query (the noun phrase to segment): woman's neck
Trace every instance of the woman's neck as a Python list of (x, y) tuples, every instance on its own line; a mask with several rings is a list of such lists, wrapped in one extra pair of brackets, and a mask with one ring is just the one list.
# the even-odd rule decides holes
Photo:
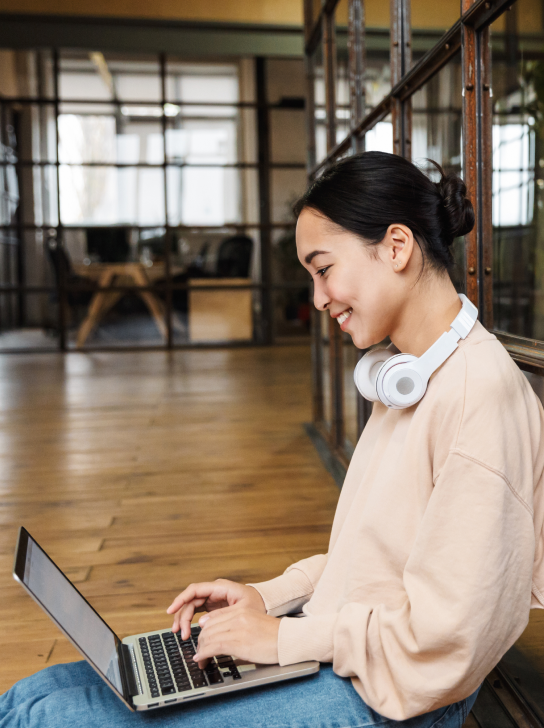
[(410, 354), (419, 357), (445, 332), (449, 330), (451, 324), (459, 312), (462, 305), (449, 276), (433, 276), (428, 280), (423, 282), (414, 289), (403, 305), (396, 325), (390, 336), (392, 342), (401, 352)]

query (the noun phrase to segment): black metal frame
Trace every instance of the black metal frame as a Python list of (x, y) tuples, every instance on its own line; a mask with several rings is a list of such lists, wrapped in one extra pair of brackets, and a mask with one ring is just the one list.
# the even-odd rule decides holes
[[(487, 328), (493, 330), (492, 267), (492, 219), (491, 215), (492, 153), (491, 141), (492, 123), (489, 26), (513, 5), (516, 0), (461, 0), (460, 17), (411, 68), (410, 0), (391, 0), (391, 38), (390, 57), (392, 73), (392, 87), (389, 93), (365, 115), (364, 87), (361, 81), (365, 67), (364, 0), (350, 0), (348, 33), (350, 38), (351, 126), (349, 133), (336, 144), (334, 132), (335, 116), (334, 94), (328, 90), (326, 111), (328, 148), (325, 158), (316, 159), (313, 129), (315, 113), (312, 84), (312, 59), (318, 44), (322, 42), (326, 83), (334, 83), (334, 48), (328, 32), (339, 0), (323, 0), (317, 18), (313, 14), (315, 3), (305, 2), (305, 49), (309, 80), (308, 109), (309, 144), (308, 173), (310, 181), (344, 154), (364, 149), (364, 135), (391, 113), (393, 124), (395, 153), (411, 158), (411, 98), (460, 51), (463, 77), (463, 176), (472, 195), (476, 216), (476, 227), (466, 238), (465, 288), (468, 296), (479, 307), (481, 320)], [(350, 448), (344, 437), (342, 373), (343, 351), (338, 327), (331, 328), (329, 337), (332, 408), (330, 428), (324, 422), (324, 376), (319, 318), (315, 315), (313, 332), (314, 382), (314, 423), (339, 462), (345, 465), (349, 462)], [(494, 331), (521, 368), (544, 376), (544, 343)], [(360, 434), (370, 414), (369, 405), (358, 395), (358, 425)]]
[[(304, 105), (286, 105), (281, 103), (270, 103), (267, 98), (266, 69), (267, 57), (255, 57), (255, 101), (223, 102), (175, 102), (180, 107), (212, 107), (223, 106), (234, 109), (255, 109), (257, 124), (256, 162), (237, 162), (229, 164), (189, 164), (170, 161), (166, 153), (166, 133), (168, 118), (164, 109), (168, 101), (166, 90), (168, 56), (164, 53), (157, 54), (161, 89), (161, 101), (147, 102), (115, 99), (108, 101), (60, 98), (59, 92), (60, 56), (56, 47), (53, 52), (53, 92), (52, 96), (22, 97), (0, 97), (0, 115), (5, 107), (17, 105), (34, 105), (40, 108), (50, 106), (55, 112), (55, 158), (50, 160), (30, 160), (17, 158), (16, 163), (0, 159), (0, 166), (15, 166), (19, 179), (24, 169), (55, 167), (56, 171), (57, 225), (40, 225), (24, 224), (19, 207), (16, 225), (0, 224), (0, 231), (15, 230), (19, 239), (20, 273), (24, 272), (24, 250), (23, 237), (25, 231), (39, 231), (57, 238), (57, 244), (62, 245), (65, 230), (84, 229), (90, 226), (63, 225), (61, 215), (60, 166), (123, 168), (162, 168), (164, 173), (164, 224), (147, 226), (134, 224), (112, 226), (139, 230), (160, 227), (164, 232), (165, 279), (160, 286), (139, 287), (122, 285), (108, 286), (108, 291), (132, 291), (159, 290), (165, 297), (167, 335), (166, 348), (198, 348), (209, 344), (174, 342), (172, 322), (172, 294), (174, 290), (223, 290), (229, 286), (199, 286), (172, 282), (170, 241), (173, 233), (201, 231), (227, 233), (232, 230), (259, 230), (261, 239), (260, 256), (261, 260), (260, 281), (236, 289), (249, 289), (261, 292), (262, 304), (260, 320), (257, 324), (257, 336), (250, 344), (272, 344), (274, 340), (274, 295), (276, 291), (307, 289), (304, 283), (274, 281), (272, 273), (272, 230), (293, 229), (295, 223), (273, 222), (271, 212), (271, 171), (277, 169), (305, 169), (304, 162), (272, 162), (270, 146), (270, 111), (275, 110), (304, 111)], [(59, 161), (59, 136), (58, 121), (62, 105), (75, 103), (90, 107), (106, 104), (113, 107), (137, 105), (152, 106), (161, 109), (161, 114), (152, 119), (160, 124), (163, 136), (164, 161), (157, 164), (140, 163), (134, 164), (91, 162), (73, 165)], [(167, 169), (187, 167), (255, 169), (258, 177), (259, 221), (254, 223), (235, 223), (217, 226), (174, 225), (169, 223)], [(23, 277), (16, 286), (0, 285), (0, 294), (16, 293), (21, 300), (21, 311), (27, 294), (40, 293), (56, 293), (59, 300), (58, 323), (60, 351), (68, 350), (65, 316), (67, 297), (72, 290), (59, 270), (56, 288), (27, 285)], [(107, 346), (108, 351), (148, 348), (165, 348), (165, 346), (144, 347), (133, 345), (129, 346)], [(18, 349), (2, 349), (3, 352), (30, 352), (30, 348)], [(85, 350), (98, 350), (105, 347), (86, 345)], [(223, 342), (228, 346), (239, 346), (240, 342)], [(279, 29), (268, 28), (267, 32), (272, 32)]]

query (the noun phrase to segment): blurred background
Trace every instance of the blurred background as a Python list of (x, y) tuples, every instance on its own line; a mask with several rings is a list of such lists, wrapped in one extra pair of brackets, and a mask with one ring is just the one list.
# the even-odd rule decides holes
[[(24, 5), (4, 1), (0, 41), (0, 351), (71, 349), (75, 348), (171, 347), (212, 342), (279, 343), (308, 339), (310, 326), (308, 280), (295, 258), (292, 204), (305, 189), (308, 139), (305, 117), (306, 95), (302, 2), (210, 2), (203, 8), (188, 2), (166, 4), (154, 12), (144, 3), (93, 3), (67, 7), (67, 3), (35, 0)], [(389, 56), (389, 10), (386, 4), (372, 0), (367, 3), (367, 107), (377, 104), (391, 87)], [(349, 125), (349, 81), (347, 71), (347, 0), (338, 8), (338, 139)], [(438, 38), (437, 15), (414, 7), (417, 52), (420, 56)], [(317, 74), (315, 90), (318, 156), (325, 148), (325, 81)], [(383, 120), (367, 136), (367, 147), (392, 151), (391, 121)], [(440, 95), (449, 106), (453, 76), (442, 78)], [(446, 29), (456, 14), (452, 2), (438, 23)]]

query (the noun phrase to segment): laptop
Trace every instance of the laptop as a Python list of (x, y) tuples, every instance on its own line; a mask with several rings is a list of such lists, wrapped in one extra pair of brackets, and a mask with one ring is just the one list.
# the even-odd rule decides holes
[(190, 639), (182, 640), (181, 634), (166, 630), (142, 633), (120, 639), (32, 537), (26, 529), (20, 528), (15, 556), (13, 575), (80, 652), (88, 662), (131, 711), (143, 711), (206, 698), (230, 692), (311, 675), (319, 670), (319, 662), (310, 661), (287, 666), (254, 664), (226, 655), (214, 657), (203, 671), (191, 658), (195, 654), (200, 628), (192, 624)]

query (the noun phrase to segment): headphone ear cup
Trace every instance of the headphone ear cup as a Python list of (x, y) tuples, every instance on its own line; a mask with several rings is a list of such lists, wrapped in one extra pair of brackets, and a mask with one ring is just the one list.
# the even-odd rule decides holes
[(427, 384), (413, 365), (418, 361), (417, 357), (407, 354), (397, 354), (388, 361), (386, 366), (382, 366), (379, 371), (375, 387), (379, 400), (388, 407), (394, 409), (403, 409), (411, 406), (419, 401), (424, 395)]
[(389, 349), (375, 349), (368, 352), (359, 360), (354, 371), (354, 381), (357, 388), (361, 395), (366, 399), (370, 401), (380, 401), (376, 389), (376, 381), (378, 373), (384, 363), (394, 355)]

